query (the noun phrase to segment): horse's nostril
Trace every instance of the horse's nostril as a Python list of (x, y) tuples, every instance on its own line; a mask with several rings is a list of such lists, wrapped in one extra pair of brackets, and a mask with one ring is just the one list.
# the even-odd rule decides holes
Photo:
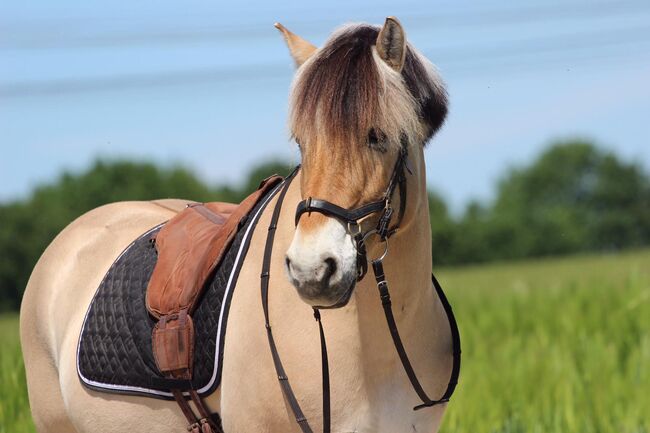
[(291, 261), (288, 256), (285, 256), (285, 263), (288, 270), (292, 269), (291, 268)]
[(324, 282), (328, 282), (331, 277), (335, 274), (337, 270), (337, 266), (335, 258), (329, 257), (324, 260), (326, 261), (325, 262), (327, 267), (324, 274), (323, 280)]

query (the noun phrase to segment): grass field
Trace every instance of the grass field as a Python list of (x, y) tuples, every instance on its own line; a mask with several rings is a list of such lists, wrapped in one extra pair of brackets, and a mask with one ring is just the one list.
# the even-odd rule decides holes
[[(447, 413), (442, 430), (447, 433), (539, 432), (586, 433), (594, 432), (619, 433), (650, 433), (650, 250), (608, 256), (586, 256), (439, 270), (437, 274), (451, 301), (459, 322), (463, 344), (463, 363), (459, 386)], [(34, 431), (30, 419), (18, 338), (17, 316), (0, 316), (0, 433), (17, 433)]]
[(518, 432), (633, 433), (650, 432), (650, 250), (611, 256), (590, 256), (543, 260), (440, 271), (439, 275), (457, 315), (463, 342), (463, 363), (459, 387), (446, 416), (443, 432)]
[(18, 315), (2, 315), (0, 319), (0, 433), (22, 433), (35, 431), (30, 415), (25, 380), (25, 373), (20, 349)]

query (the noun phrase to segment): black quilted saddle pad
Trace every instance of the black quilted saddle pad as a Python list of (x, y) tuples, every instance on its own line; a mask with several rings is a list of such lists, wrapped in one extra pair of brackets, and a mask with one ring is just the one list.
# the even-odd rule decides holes
[[(155, 323), (145, 307), (146, 288), (156, 262), (156, 252), (150, 239), (161, 229), (161, 225), (146, 232), (129, 245), (114, 262), (100, 284), (86, 314), (78, 343), (77, 360), (78, 375), (85, 386), (101, 391), (143, 395), (172, 400), (171, 381), (164, 378), (157, 370), (151, 348), (151, 335)], [(185, 387), (195, 389), (201, 396), (211, 394), (220, 384), (224, 342), (230, 302), (240, 269), (247, 252), (254, 228), (265, 206), (278, 189), (277, 187), (264, 197), (241, 223), (237, 233), (221, 263), (208, 280), (208, 285), (196, 310), (192, 315), (195, 328), (195, 349), (192, 382)]]

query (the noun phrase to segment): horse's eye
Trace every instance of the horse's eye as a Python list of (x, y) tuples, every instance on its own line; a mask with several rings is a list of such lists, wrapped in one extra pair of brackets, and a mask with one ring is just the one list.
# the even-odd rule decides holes
[(380, 129), (371, 128), (368, 134), (367, 141), (368, 146), (372, 149), (382, 152), (382, 153), (386, 152), (386, 141), (387, 137)]

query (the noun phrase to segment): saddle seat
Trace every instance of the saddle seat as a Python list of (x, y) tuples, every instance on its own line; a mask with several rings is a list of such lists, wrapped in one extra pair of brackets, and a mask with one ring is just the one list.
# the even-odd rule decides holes
[(194, 351), (194, 327), (191, 315), (195, 310), (210, 276), (218, 266), (239, 228), (241, 223), (262, 197), (283, 179), (279, 176), (271, 176), (263, 181), (258, 189), (239, 204), (223, 203), (195, 203), (189, 205), (165, 224), (152, 240), (155, 246), (158, 257), (146, 290), (146, 308), (157, 321), (152, 334), (152, 346), (155, 362), (161, 373), (171, 379), (191, 380)]

